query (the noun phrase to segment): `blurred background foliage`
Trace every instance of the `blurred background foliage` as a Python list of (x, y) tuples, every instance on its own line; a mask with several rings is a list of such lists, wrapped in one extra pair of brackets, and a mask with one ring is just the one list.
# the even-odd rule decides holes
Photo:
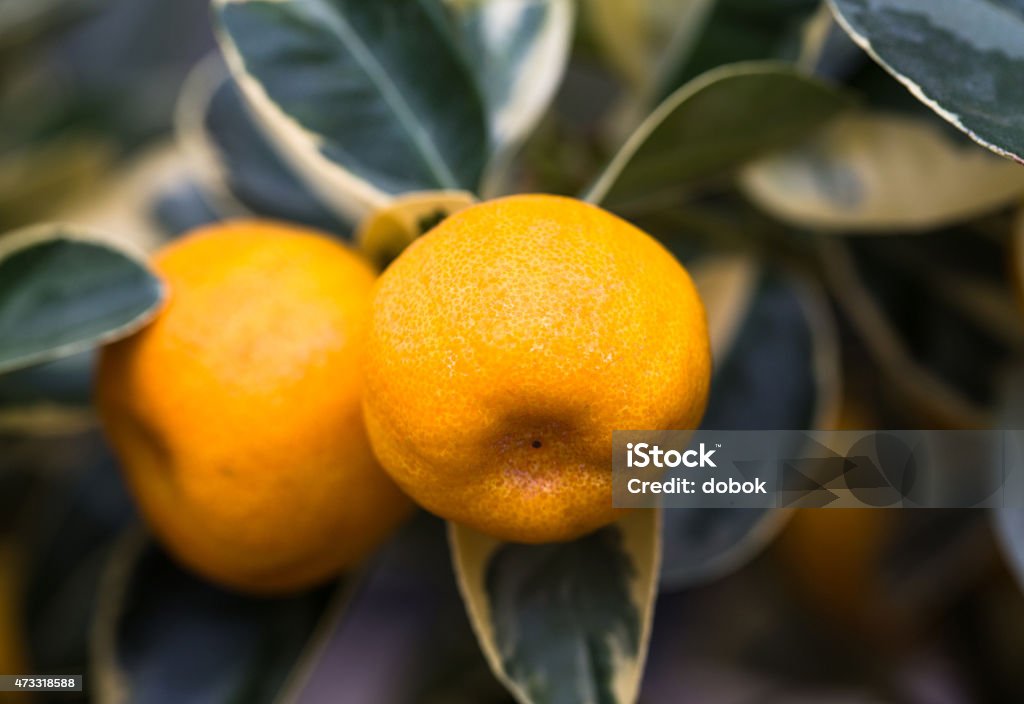
[[(545, 64), (492, 64), (479, 110), (503, 104), (520, 79), (550, 85), (552, 100), (535, 108), (536, 130), (505, 123), (474, 136), (501, 158), (465, 167), (469, 176), (420, 188), (604, 194), (607, 205), (661, 239), (690, 267), (707, 301), (717, 362), (708, 428), (962, 428), (1019, 426), (1024, 319), (1019, 305), (1024, 167), (984, 150), (922, 103), (856, 44), (817, 0), (581, 0), (572, 19), (556, 19)], [(0, 375), (0, 672), (85, 673), (89, 691), (77, 699), (102, 702), (511, 702), (481, 654), (452, 576), (443, 524), (419, 516), (358, 574), (309, 593), (269, 601), (228, 594), (181, 571), (144, 535), (90, 407), (92, 352), (84, 352)], [(641, 702), (1020, 702), (1024, 694), (1022, 669), (1024, 526), (1016, 512), (859, 510), (779, 511), (674, 511), (663, 515), (663, 561), (650, 649), (639, 697)], [(359, 202), (310, 183), (310, 170), (337, 167), (294, 158), (266, 128), (217, 50), (208, 0), (4, 0), (0, 6), (0, 231), (48, 220), (91, 228), (118, 244), (144, 252), (206, 221), (252, 214), (306, 223), (348, 239), (360, 228)], [(650, 136), (604, 185), (599, 175), (637, 128)], [(677, 106), (663, 122), (646, 117), (666, 97)], [(1017, 48), (1024, 40), (1020, 3), (999, 2), (999, 9), (1017, 13)], [(564, 75), (557, 66), (558, 31), (569, 41)], [(690, 81), (709, 72), (722, 79), (698, 91)], [(832, 92), (800, 82), (813, 76), (841, 88)], [(408, 218), (398, 218), (395, 237), (412, 237)]]

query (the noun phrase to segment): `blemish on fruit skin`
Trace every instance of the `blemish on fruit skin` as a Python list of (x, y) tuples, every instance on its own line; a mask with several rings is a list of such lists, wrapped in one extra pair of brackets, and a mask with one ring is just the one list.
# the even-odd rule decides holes
[(539, 440), (534, 440), (532, 443), (532, 447), (536, 449), (538, 449), (542, 447), (542, 442)]

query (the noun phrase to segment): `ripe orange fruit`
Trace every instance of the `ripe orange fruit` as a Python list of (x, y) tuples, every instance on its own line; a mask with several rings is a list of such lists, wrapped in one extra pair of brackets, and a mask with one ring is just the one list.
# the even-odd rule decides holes
[(507, 541), (540, 542), (570, 540), (615, 520), (611, 491), (611, 446), (613, 429), (695, 428), (706, 406), (711, 363), (704, 308), (687, 272), (660, 244), (633, 226), (598, 207), (567, 198), (542, 195), (520, 195), (474, 205), (451, 216), (406, 249), (377, 282), (368, 342), (365, 409), (370, 439), (383, 466), (409, 495), (433, 513)]
[(328, 578), (362, 558), (397, 526), (411, 505), (374, 461), (361, 415), (361, 366), (374, 272), (349, 249), (321, 235), (281, 224), (240, 221), (208, 227), (172, 244), (156, 256), (154, 266), (169, 287), (169, 302), (155, 322), (138, 334), (104, 349), (98, 375), (98, 404), (107, 435), (120, 458), (127, 480), (154, 532), (179, 560), (216, 582), (249, 592), (277, 592), (300, 588)]

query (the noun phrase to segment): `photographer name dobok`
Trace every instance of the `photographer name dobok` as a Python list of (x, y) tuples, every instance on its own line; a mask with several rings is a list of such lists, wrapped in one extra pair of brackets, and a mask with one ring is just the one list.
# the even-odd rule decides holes
[[(635, 478), (628, 480), (627, 487), (628, 491), (633, 494), (654, 493), (652, 494), (694, 493), (698, 492), (698, 481), (688, 479), (674, 478), (664, 481), (642, 481)], [(731, 478), (727, 480), (719, 480), (709, 479), (699, 484), (699, 491), (705, 494), (766, 494), (766, 482), (761, 479), (743, 482)]]

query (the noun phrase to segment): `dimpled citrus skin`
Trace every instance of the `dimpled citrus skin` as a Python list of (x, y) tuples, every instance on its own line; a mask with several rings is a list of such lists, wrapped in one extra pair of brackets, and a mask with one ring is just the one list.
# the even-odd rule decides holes
[(169, 302), (151, 326), (103, 350), (98, 375), (98, 403), (105, 430), (120, 459), (130, 487), (154, 532), (179, 560), (210, 579), (242, 591), (273, 593), (299, 589), (330, 577), (364, 557), (398, 525), (412, 505), (374, 461), (361, 415), (361, 368), (374, 274), (354, 253), (326, 237), (286, 225), (256, 221), (240, 221), (204, 228), (166, 247), (153, 263), (169, 289)]
[(376, 285), (367, 353), (365, 415), (373, 447), (384, 468), (415, 501), (436, 514), (507, 541), (542, 542), (570, 540), (614, 521), (618, 514), (611, 505), (612, 430), (697, 428), (707, 401), (711, 362), (704, 308), (687, 272), (660, 244), (630, 224), (597, 207), (563, 197), (524, 194), (483, 203), (454, 214), (409, 247), (383, 274)]

